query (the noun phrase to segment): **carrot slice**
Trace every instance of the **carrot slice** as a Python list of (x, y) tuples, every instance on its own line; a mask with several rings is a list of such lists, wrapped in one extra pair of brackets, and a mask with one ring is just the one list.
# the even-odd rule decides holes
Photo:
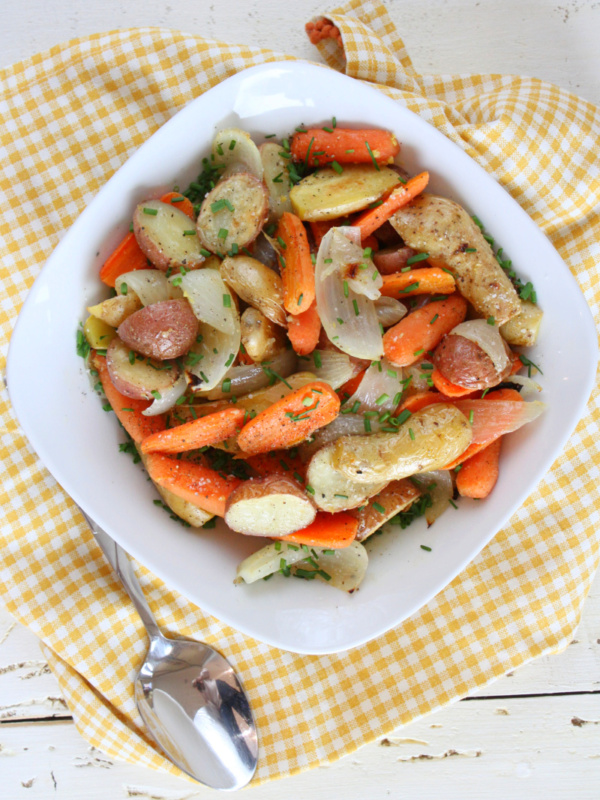
[(394, 134), (387, 130), (369, 129), (356, 130), (337, 128), (328, 131), (321, 128), (312, 128), (294, 134), (291, 143), (292, 160), (305, 162), (310, 166), (322, 166), (336, 160), (339, 164), (353, 164), (372, 163), (383, 164), (392, 163), (394, 158), (400, 151), (400, 146)]
[(307, 527), (281, 538), (281, 541), (303, 544), (308, 546), (340, 549), (348, 546), (354, 541), (358, 528), (359, 521), (347, 512), (340, 512), (333, 514), (325, 512), (318, 512), (314, 521)]
[(470, 396), (475, 394), (474, 390), (460, 386), (451, 382), (435, 367), (431, 374), (432, 381), (436, 389), (448, 397), (456, 398)]
[(321, 330), (321, 323), (315, 300), (310, 307), (302, 313), (297, 315), (290, 315), (288, 318), (288, 337), (295, 352), (299, 355), (307, 355), (315, 349), (318, 343)]
[(325, 220), (321, 221), (311, 221), (309, 224), (313, 237), (315, 245), (318, 249), (325, 235), (331, 228), (336, 226), (339, 222), (339, 220)]
[(395, 189), (377, 206), (364, 212), (353, 221), (353, 226), (360, 228), (363, 241), (367, 237), (380, 227), (385, 222), (400, 208), (407, 204), (425, 189), (429, 180), (429, 172), (422, 172), (410, 179), (404, 184)]
[(250, 455), (267, 452), (278, 449), (287, 449), (300, 443), (316, 430), (332, 421), (339, 413), (340, 401), (337, 395), (329, 385), (321, 381), (315, 381), (290, 393), (261, 412), (244, 426), (237, 440), (242, 451)]
[(283, 287), (284, 305), (289, 314), (296, 316), (308, 310), (315, 299), (315, 277), (306, 230), (301, 220), (295, 215), (289, 212), (284, 212), (280, 219), (277, 230), (277, 238), (283, 250), (281, 275)]
[(483, 499), (489, 495), (497, 482), (499, 471), (499, 462), (502, 438), (500, 437), (463, 462), (461, 470), (456, 475), (456, 486), (460, 496), (476, 499)]
[(423, 353), (433, 349), (437, 345), (444, 335), (448, 333), (466, 317), (467, 303), (462, 296), (456, 293), (445, 299), (432, 302), (410, 313), (394, 326), (388, 329), (383, 337), (384, 352), (387, 358), (398, 366), (407, 366), (415, 363)]
[(111, 287), (114, 287), (117, 279), (123, 274), (135, 270), (148, 268), (149, 264), (147, 257), (141, 250), (133, 233), (130, 231), (104, 263), (100, 270), (99, 276), (102, 282)]
[(196, 216), (194, 212), (194, 207), (190, 200), (180, 193), (178, 192), (169, 192), (160, 198), (160, 202), (171, 204), (178, 208), (189, 217), (193, 220), (195, 220)]
[(405, 297), (423, 294), (452, 294), (456, 288), (454, 277), (449, 273), (437, 267), (424, 267), (382, 276), (383, 282), (381, 289), (381, 295), (402, 300)]
[(142, 453), (160, 452), (167, 453), (178, 453), (196, 449), (214, 444), (225, 440), (237, 434), (241, 428), (245, 411), (240, 408), (226, 408), (182, 424), (175, 427), (157, 432), (144, 439), (141, 445)]
[(93, 359), (93, 363), (98, 372), (104, 393), (119, 421), (136, 444), (140, 444), (146, 438), (165, 429), (165, 415), (145, 416), (141, 413), (153, 403), (148, 401), (130, 398), (120, 393), (114, 386), (110, 378), (105, 358), (96, 354)]
[(243, 481), (232, 476), (224, 476), (212, 469), (202, 464), (159, 453), (149, 453), (146, 457), (146, 468), (151, 479), (160, 486), (172, 492), (179, 497), (197, 506), (210, 513), (223, 517), (225, 513), (225, 505), (228, 497)]
[(416, 393), (408, 397), (399, 405), (395, 416), (405, 410), (415, 413), (432, 404), (448, 402), (446, 398), (438, 392), (430, 391), (425, 391)]

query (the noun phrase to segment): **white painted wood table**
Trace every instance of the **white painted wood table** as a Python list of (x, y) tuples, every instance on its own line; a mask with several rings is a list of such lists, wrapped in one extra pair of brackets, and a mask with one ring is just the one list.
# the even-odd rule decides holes
[[(285, 781), (245, 790), (249, 800), (292, 798), (379, 800), (385, 798), (442, 798), (446, 800), (542, 798), (600, 798), (600, 582), (598, 578), (585, 605), (583, 619), (570, 646), (560, 655), (543, 658), (502, 679), (479, 694), (402, 729), (328, 768), (317, 769)], [(595, 0), (410, 0), (388, 0), (388, 9), (401, 32), (418, 71), (424, 72), (497, 72), (526, 74), (549, 80), (600, 105), (600, 3)], [(142, 798), (158, 800), (179, 800), (215, 796), (213, 791), (130, 765), (115, 762), (89, 747), (78, 735), (55, 681), (41, 655), (36, 638), (0, 608), (0, 798), (52, 798), (58, 800)], [(5, 65), (70, 38), (108, 29), (146, 25), (176, 28), (205, 36), (278, 49), (308, 59), (317, 58), (302, 29), (308, 18), (332, 6), (309, 0), (298, 0), (291, 6), (278, 0), (179, 0), (171, 5), (161, 0), (105, 0), (99, 4), (81, 0), (28, 0), (24, 3), (4, 3), (0, 33), (0, 63)]]

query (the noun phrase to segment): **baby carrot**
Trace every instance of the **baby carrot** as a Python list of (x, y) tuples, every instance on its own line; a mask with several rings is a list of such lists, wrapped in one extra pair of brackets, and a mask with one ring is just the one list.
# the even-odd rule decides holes
[(438, 403), (443, 403), (447, 402), (447, 398), (446, 398), (436, 391), (426, 391), (422, 392), (418, 392), (408, 397), (399, 405), (395, 416), (405, 410), (415, 413), (430, 405)]
[(280, 399), (261, 412), (244, 426), (238, 437), (238, 445), (244, 453), (252, 455), (278, 449), (286, 449), (297, 445), (319, 428), (329, 423), (338, 415), (341, 400), (327, 383), (320, 381), (314, 381)]
[(475, 396), (475, 392), (471, 389), (460, 386), (451, 382), (435, 367), (431, 373), (432, 381), (436, 389), (447, 397), (456, 398), (470, 396)]
[(338, 223), (338, 220), (320, 220), (318, 221), (311, 221), (309, 224), (313, 237), (315, 245), (318, 248), (327, 232)]
[(100, 270), (99, 276), (102, 282), (113, 288), (119, 276), (127, 272), (142, 269), (148, 268), (149, 263), (147, 258), (140, 248), (133, 233), (132, 232), (127, 234), (118, 246), (104, 263)]
[(319, 338), (321, 330), (321, 324), (316, 305), (316, 301), (313, 301), (309, 308), (300, 314), (296, 315), (290, 315), (288, 318), (288, 337), (295, 352), (301, 356), (310, 354), (316, 348)]
[(410, 179), (403, 185), (396, 188), (377, 206), (364, 212), (353, 221), (353, 226), (361, 229), (362, 241), (375, 231), (399, 209), (408, 203), (424, 190), (427, 185), (429, 178), (429, 172), (423, 172)]
[(184, 213), (194, 221), (196, 217), (193, 205), (190, 200), (178, 192), (169, 192), (161, 197), (160, 201), (164, 203), (169, 203), (180, 209)]
[(244, 409), (231, 407), (223, 409), (177, 426), (154, 433), (143, 440), (141, 447), (143, 453), (159, 452), (168, 453), (178, 453), (196, 449), (221, 442), (239, 433), (244, 416)]
[(197, 506), (210, 513), (224, 517), (226, 500), (234, 489), (242, 483), (240, 479), (230, 476), (225, 476), (202, 464), (159, 453), (149, 453), (145, 458), (145, 465), (151, 479), (157, 484), (183, 499)]
[(483, 499), (489, 495), (497, 482), (499, 471), (499, 461), (502, 439), (498, 438), (474, 455), (464, 461), (460, 470), (456, 476), (456, 486), (460, 496), (476, 499)]
[(244, 453), (241, 457), (251, 468), (255, 472), (261, 477), (266, 477), (272, 475), (285, 475), (293, 478), (302, 484), (304, 483), (307, 465), (303, 462), (299, 455), (292, 450), (281, 450), (268, 453), (263, 453), (248, 457), (246, 457)]
[(136, 444), (140, 444), (144, 439), (163, 430), (165, 426), (165, 420), (163, 415), (145, 416), (141, 413), (151, 405), (149, 401), (130, 398), (120, 393), (114, 386), (110, 378), (104, 357), (96, 354), (93, 360), (94, 366), (98, 372), (104, 393), (119, 421)]
[(354, 130), (339, 128), (311, 128), (294, 134), (291, 143), (292, 159), (297, 162), (305, 162), (309, 166), (322, 166), (335, 161), (339, 164), (363, 164), (373, 163), (378, 165), (391, 163), (400, 150), (400, 146), (395, 137), (390, 131), (375, 129)]
[(310, 547), (322, 547), (340, 549), (348, 546), (354, 541), (358, 527), (359, 521), (347, 512), (330, 513), (318, 512), (314, 521), (307, 527), (281, 538), (282, 541), (306, 545)]
[(276, 234), (277, 239), (282, 249), (282, 267), (281, 274), (283, 287), (284, 305), (289, 314), (296, 316), (308, 310), (315, 298), (315, 281), (314, 272), (307, 235), (302, 221), (295, 215), (289, 212), (284, 212), (280, 219)]
[(450, 274), (436, 267), (424, 267), (382, 276), (383, 282), (380, 293), (385, 296), (401, 300), (409, 296), (423, 294), (452, 294), (456, 287), (454, 277)]
[(444, 300), (432, 301), (425, 306), (410, 313), (394, 326), (388, 329), (383, 337), (384, 353), (390, 361), (399, 366), (407, 366), (415, 363), (422, 354), (434, 348), (445, 334), (449, 333), (454, 327), (464, 320), (466, 315), (467, 305), (463, 297), (455, 293)]

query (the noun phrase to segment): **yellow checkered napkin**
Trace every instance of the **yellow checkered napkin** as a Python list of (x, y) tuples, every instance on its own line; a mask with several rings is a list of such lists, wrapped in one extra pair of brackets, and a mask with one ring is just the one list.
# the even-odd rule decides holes
[[(563, 648), (572, 636), (599, 557), (599, 468), (598, 393), (563, 454), (524, 506), (464, 573), (413, 618), (369, 644), (343, 654), (315, 657), (292, 655), (253, 641), (203, 613), (140, 567), (144, 589), (161, 625), (169, 631), (206, 640), (230, 657), (249, 691), (259, 727), (261, 751), (257, 782), (335, 760), (374, 738), (462, 696), (536, 656)], [(2, 354), (27, 291), (60, 237), (118, 166), (183, 104), (239, 69), (281, 57), (264, 50), (222, 44), (167, 30), (141, 28), (93, 36), (61, 45), (0, 73), (0, 221)], [(357, 1), (328, 15), (340, 30), (346, 56), (332, 40), (318, 45), (330, 65), (372, 83), (443, 131), (496, 177), (548, 234), (575, 275), (592, 309), (598, 315), (600, 242), (598, 163), (600, 110), (558, 88), (536, 80), (503, 76), (418, 76), (382, 5)], [(144, 630), (73, 505), (42, 466), (23, 437), (4, 394), (2, 398), (2, 495), (4, 512), (0, 537), (0, 587), (9, 611), (39, 636), (82, 735), (113, 757), (180, 774), (149, 743), (134, 704), (131, 682), (147, 645)]]

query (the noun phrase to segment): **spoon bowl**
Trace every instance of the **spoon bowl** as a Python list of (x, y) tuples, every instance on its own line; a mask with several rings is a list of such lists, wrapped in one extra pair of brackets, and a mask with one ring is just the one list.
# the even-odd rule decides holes
[(150, 637), (149, 649), (135, 681), (135, 697), (138, 708), (151, 736), (169, 759), (192, 778), (212, 788), (226, 790), (240, 789), (249, 782), (256, 770), (258, 751), (257, 732), (248, 699), (238, 677), (229, 663), (218, 651), (208, 645), (186, 638), (170, 638), (163, 635), (145, 599), (129, 558), (123, 549), (86, 514), (82, 512), (100, 546), (135, 606)]

